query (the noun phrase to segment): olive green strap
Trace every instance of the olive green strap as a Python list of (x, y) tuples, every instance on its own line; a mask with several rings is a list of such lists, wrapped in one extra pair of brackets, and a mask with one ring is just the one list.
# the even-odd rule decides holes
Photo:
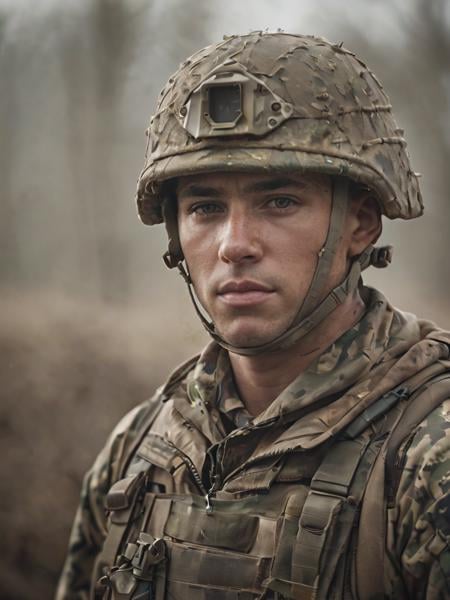
[(429, 414), (443, 402), (450, 398), (450, 373), (445, 373), (431, 381), (427, 382), (412, 398), (401, 418), (391, 435), (387, 446), (386, 457), (386, 469), (387, 499), (389, 504), (393, 505), (402, 469), (397, 460), (398, 451), (402, 443)]
[(379, 442), (361, 438), (357, 440), (344, 440), (336, 442), (328, 452), (312, 479), (311, 487), (300, 515), (297, 534), (291, 555), (290, 577), (288, 571), (285, 579), (274, 579), (269, 582), (269, 588), (285, 594), (288, 588), (288, 597), (304, 600), (327, 600), (332, 597), (341, 598), (338, 592), (334, 595), (330, 595), (331, 586), (335, 584), (339, 561), (345, 554), (357, 514), (357, 510), (366, 482), (367, 474), (380, 446)]
[[(195, 309), (203, 325), (213, 339), (223, 347), (233, 352), (243, 355), (255, 355), (260, 353), (289, 347), (296, 341), (308, 333), (313, 329), (339, 306), (357, 287), (362, 272), (370, 263), (373, 247), (369, 246), (363, 253), (354, 260), (347, 276), (342, 283), (335, 287), (310, 315), (291, 327), (281, 335), (268, 343), (254, 347), (237, 347), (224, 341), (216, 332), (213, 323), (207, 320), (199, 308), (191, 286), (187, 285)], [(189, 285), (190, 277), (180, 262), (179, 267), (181, 273)]]
[(300, 590), (305, 598), (316, 598), (319, 587), (320, 562), (330, 529), (334, 523), (336, 515), (342, 510), (343, 498), (311, 491), (308, 496), (302, 511), (299, 524), (299, 529), (292, 556), (292, 574), (295, 581), (297, 594)]
[(122, 463), (119, 476), (123, 478), (127, 473), (128, 468), (144, 438), (157, 417), (163, 406), (163, 395), (164, 389), (160, 392), (158, 391), (155, 395), (151, 403), (150, 401), (148, 410), (142, 422), (139, 427), (136, 437), (133, 442), (121, 458)]
[(409, 400), (405, 410), (401, 413), (391, 430), (390, 434), (377, 458), (365, 492), (361, 513), (356, 558), (356, 577), (358, 600), (376, 600), (384, 598), (384, 569), (386, 530), (386, 517), (387, 501), (394, 503), (399, 478), (396, 466), (398, 453), (401, 444), (427, 416), (431, 412), (450, 396), (450, 375), (446, 373), (430, 381), (420, 388)]
[(349, 179), (340, 177), (332, 180), (333, 189), (328, 230), (324, 245), (319, 253), (317, 262), (313, 277), (309, 289), (302, 306), (294, 323), (299, 323), (317, 307), (323, 294), (337, 249), (344, 230), (345, 220), (347, 214), (349, 201)]

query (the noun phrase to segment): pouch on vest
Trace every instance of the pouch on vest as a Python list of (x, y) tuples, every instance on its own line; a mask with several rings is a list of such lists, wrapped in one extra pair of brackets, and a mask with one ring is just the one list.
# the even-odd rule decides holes
[[(127, 587), (123, 576), (116, 577), (117, 596), (112, 595), (114, 589), (111, 580), (111, 575), (116, 568), (110, 566), (116, 562), (118, 566), (128, 561), (130, 556), (123, 554), (116, 559), (118, 553), (126, 538), (130, 535), (133, 524), (140, 512), (146, 489), (146, 472), (141, 472), (120, 480), (112, 486), (105, 499), (105, 508), (109, 513), (109, 531), (102, 550), (96, 562), (94, 572), (97, 576), (93, 578), (94, 584), (91, 590), (91, 598), (116, 598), (131, 597), (122, 595), (129, 592), (121, 591)], [(151, 494), (147, 494), (147, 506), (151, 504), (150, 500)]]
[(347, 571), (346, 563), (349, 559), (349, 549), (351, 545), (354, 528), (358, 518), (358, 510), (369, 473), (383, 441), (377, 437), (370, 439), (366, 436), (357, 440), (343, 440), (336, 443), (327, 454), (312, 480), (309, 493), (299, 515), (284, 520), (282, 526), (271, 572), (268, 588), (281, 593), (283, 597), (301, 600), (331, 600), (351, 597), (344, 590), (348, 583), (345, 579)]
[(150, 535), (141, 532), (135, 543), (128, 543), (123, 554), (121, 555), (119, 565), (113, 568), (107, 578), (107, 584), (110, 600), (143, 600), (164, 600), (165, 594), (165, 567), (166, 555), (165, 542), (161, 538), (157, 539)]

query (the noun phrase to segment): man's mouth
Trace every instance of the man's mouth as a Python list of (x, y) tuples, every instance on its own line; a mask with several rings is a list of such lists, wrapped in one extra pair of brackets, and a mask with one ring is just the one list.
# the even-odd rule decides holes
[(217, 294), (221, 301), (230, 306), (236, 307), (243, 306), (250, 306), (259, 304), (267, 300), (276, 290), (262, 283), (250, 280), (230, 280), (219, 286)]

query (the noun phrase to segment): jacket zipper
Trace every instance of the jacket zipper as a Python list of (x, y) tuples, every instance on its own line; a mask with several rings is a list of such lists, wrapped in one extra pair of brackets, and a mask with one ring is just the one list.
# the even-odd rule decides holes
[(213, 507), (210, 501), (212, 497), (219, 488), (221, 484), (222, 477), (219, 471), (221, 463), (223, 452), (224, 440), (218, 444), (217, 449), (216, 455), (214, 458), (211, 453), (208, 453), (211, 459), (210, 476), (210, 480), (213, 482), (205, 497), (206, 505), (206, 510), (207, 514), (211, 514), (213, 511)]
[(168, 440), (166, 440), (167, 444), (171, 446), (179, 457), (180, 457), (188, 469), (192, 476), (199, 490), (204, 497), (208, 496), (208, 492), (203, 484), (201, 477), (198, 471), (190, 457)]

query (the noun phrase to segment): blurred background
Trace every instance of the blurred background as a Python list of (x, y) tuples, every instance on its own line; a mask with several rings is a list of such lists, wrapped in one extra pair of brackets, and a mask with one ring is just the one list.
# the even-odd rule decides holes
[(449, 298), (450, 152), (450, 3), (446, 0), (375, 0), (319, 1), (191, 0), (0, 0), (0, 429), (2, 464), (0, 503), (0, 597), (8, 600), (51, 599), (64, 556), (82, 476), (122, 413), (151, 394), (176, 364), (201, 348), (206, 339), (192, 311), (182, 279), (165, 269), (160, 258), (166, 246), (163, 228), (145, 228), (137, 219), (134, 203), (135, 180), (143, 163), (145, 131), (159, 92), (168, 77), (189, 54), (227, 34), (279, 28), (289, 31), (322, 35), (357, 52), (381, 78), (395, 108), (399, 125), (405, 129), (414, 169), (421, 172), (426, 215), (418, 221), (387, 223), (382, 241), (395, 245), (394, 263), (388, 270), (368, 273), (365, 280), (382, 288), (396, 305), (450, 326)]

